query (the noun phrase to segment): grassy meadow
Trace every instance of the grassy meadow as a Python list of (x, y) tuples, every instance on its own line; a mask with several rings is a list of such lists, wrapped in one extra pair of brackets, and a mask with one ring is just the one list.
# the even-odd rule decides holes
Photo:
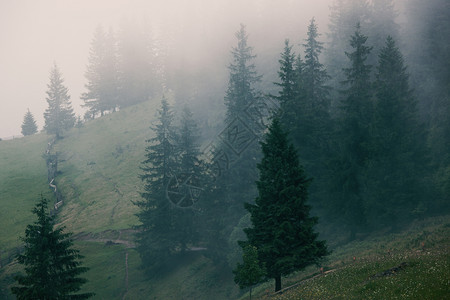
[[(270, 281), (256, 287), (252, 299), (278, 300), (341, 299), (448, 299), (450, 291), (450, 216), (444, 216), (418, 221), (400, 233), (375, 234), (362, 241), (355, 241), (343, 246), (334, 249), (332, 253), (323, 263), (325, 274), (320, 274), (318, 266), (312, 266), (301, 272), (296, 273), (284, 279), (283, 284), (284, 289), (282, 293), (273, 294), (274, 283)], [(248, 299), (248, 293), (239, 299)]]

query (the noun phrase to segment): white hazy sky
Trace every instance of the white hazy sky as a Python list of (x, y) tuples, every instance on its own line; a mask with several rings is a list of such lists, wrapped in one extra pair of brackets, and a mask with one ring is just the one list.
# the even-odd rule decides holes
[[(0, 0), (0, 138), (20, 134), (22, 121), (27, 109), (30, 109), (38, 124), (39, 130), (43, 127), (43, 113), (48, 105), (45, 99), (50, 68), (56, 62), (62, 73), (71, 96), (72, 104), (77, 114), (82, 115), (80, 95), (84, 90), (86, 67), (90, 44), (94, 30), (98, 24), (116, 29), (123, 18), (145, 18), (179, 33), (173, 37), (180, 40), (174, 44), (183, 45), (183, 52), (195, 53), (196, 46), (210, 53), (223, 46), (225, 54), (234, 46), (234, 32), (239, 29), (239, 23), (246, 24), (250, 37), (259, 37), (261, 42), (254, 47), (264, 47), (264, 38), (276, 37), (281, 52), (284, 38), (298, 38), (305, 31), (310, 19), (314, 16), (318, 22), (320, 31), (325, 32), (327, 23), (329, 0), (145, 0)], [(190, 57), (194, 62), (202, 60)], [(294, 34), (298, 36), (288, 36)]]

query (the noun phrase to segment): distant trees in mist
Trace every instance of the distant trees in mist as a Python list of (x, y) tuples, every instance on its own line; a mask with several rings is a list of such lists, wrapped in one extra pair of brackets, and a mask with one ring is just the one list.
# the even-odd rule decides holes
[(93, 118), (99, 113), (101, 117), (107, 111), (114, 111), (121, 107), (125, 107), (149, 100), (152, 96), (159, 95), (162, 90), (162, 73), (158, 58), (158, 50), (150, 28), (129, 20), (123, 22), (119, 31), (115, 33), (111, 27), (107, 33), (100, 24), (95, 31), (89, 55), (89, 61), (85, 75), (87, 82), (85, 86), (88, 91), (80, 95), (87, 110), (86, 117)]
[(50, 82), (47, 86), (47, 95), (46, 99), (49, 107), (45, 110), (44, 115), (45, 123), (44, 128), (48, 134), (54, 134), (59, 139), (62, 135), (63, 131), (72, 128), (75, 124), (75, 117), (68, 92), (68, 88), (64, 85), (64, 81), (61, 73), (57, 65), (55, 63), (50, 72)]
[(137, 215), (141, 224), (136, 227), (140, 230), (137, 234), (137, 249), (140, 254), (146, 272), (151, 275), (164, 268), (173, 257), (188, 250), (198, 239), (196, 216), (196, 212), (193, 206), (194, 202), (198, 200), (191, 190), (186, 190), (188, 186), (200, 188), (198, 182), (205, 172), (203, 168), (198, 147), (196, 124), (188, 108), (184, 109), (179, 127), (175, 123), (175, 118), (172, 108), (164, 97), (161, 101), (157, 123), (152, 128), (156, 137), (147, 140), (146, 155), (141, 167), (143, 173), (140, 177), (144, 184), (144, 191), (140, 192), (143, 199), (135, 203), (140, 209)]
[(28, 109), (26, 114), (25, 114), (23, 122), (21, 126), (21, 133), (25, 136), (35, 134), (37, 131), (37, 127), (36, 122), (33, 115), (32, 114), (29, 109)]

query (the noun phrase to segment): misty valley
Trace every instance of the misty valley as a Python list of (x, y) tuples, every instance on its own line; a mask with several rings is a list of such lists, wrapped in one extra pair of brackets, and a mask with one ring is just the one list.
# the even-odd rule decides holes
[[(32, 107), (24, 112), (19, 134), (0, 140), (0, 299), (447, 299), (450, 294), (450, 5), (446, 0), (330, 0), (324, 15), (296, 17), (295, 11), (313, 11), (310, 1), (194, 1), (190, 4), (154, 2), (162, 13), (152, 12), (153, 18), (122, 17), (118, 25), (100, 23), (91, 30), (89, 49), (84, 67), (84, 90), (77, 96), (65, 78), (65, 63), (52, 62), (45, 82), (44, 111), (36, 113)], [(103, 8), (111, 13), (128, 6), (119, 1)], [(146, 8), (146, 3), (131, 1), (135, 9)]]

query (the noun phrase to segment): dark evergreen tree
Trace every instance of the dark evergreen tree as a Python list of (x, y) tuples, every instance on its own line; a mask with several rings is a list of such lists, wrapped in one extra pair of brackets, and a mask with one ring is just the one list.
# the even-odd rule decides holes
[(17, 299), (87, 299), (94, 295), (93, 293), (81, 293), (77, 294), (81, 287), (88, 280), (78, 277), (89, 269), (82, 267), (80, 260), (84, 257), (79, 254), (79, 250), (73, 249), (73, 242), (71, 238), (72, 233), (64, 233), (64, 226), (54, 230), (54, 218), (49, 216), (47, 200), (41, 196), (40, 201), (33, 210), (38, 220), (32, 225), (28, 225), (25, 231), (25, 237), (23, 240), (25, 243), (24, 253), (17, 255), (17, 261), (24, 266), (26, 275), (17, 275), (15, 279), (19, 285), (11, 288), (12, 293), (16, 295)]
[(46, 99), (48, 103), (48, 107), (44, 113), (45, 122), (44, 129), (50, 134), (55, 134), (57, 138), (60, 138), (64, 130), (72, 128), (75, 123), (75, 115), (72, 108), (68, 92), (68, 88), (64, 86), (64, 82), (61, 74), (55, 63), (50, 73), (50, 82), (48, 85), (47, 95)]
[(364, 30), (366, 30), (371, 19), (370, 4), (368, 0), (335, 0), (330, 7), (330, 20), (327, 46), (325, 59), (326, 59), (327, 70), (331, 76), (331, 86), (337, 90), (339, 87), (339, 83), (345, 76), (343, 69), (346, 65), (346, 59), (345, 52), (351, 51), (351, 47), (347, 42), (354, 32), (354, 27), (358, 22)]
[(305, 169), (314, 179), (310, 189), (311, 196), (310, 198), (315, 208), (320, 209), (321, 206), (326, 206), (329, 196), (326, 192), (326, 179), (328, 172), (326, 163), (330, 157), (329, 149), (330, 139), (331, 141), (332, 126), (330, 114), (330, 88), (327, 84), (330, 78), (324, 66), (319, 59), (323, 50), (323, 43), (318, 40), (320, 36), (314, 17), (308, 26), (307, 37), (304, 44), (305, 53), (303, 66), (301, 75), (301, 79), (303, 90), (303, 111), (298, 114), (298, 125), (293, 129), (292, 136), (302, 158)]
[(211, 222), (208, 228), (209, 232), (205, 233), (208, 237), (208, 248), (213, 258), (224, 262), (228, 251), (227, 240), (233, 229), (244, 214), (243, 203), (252, 199), (255, 195), (254, 182), (257, 178), (256, 163), (260, 156), (260, 152), (258, 143), (263, 127), (261, 121), (263, 116), (261, 112), (262, 98), (255, 86), (260, 80), (253, 62), (255, 57), (252, 53), (252, 49), (247, 42), (248, 37), (243, 24), (236, 34), (237, 46), (232, 48), (232, 61), (229, 67), (230, 72), (228, 86), (224, 100), (226, 108), (225, 127), (219, 135), (219, 144), (215, 150), (211, 170), (216, 179), (210, 196), (211, 202), (206, 204), (205, 210), (210, 218), (207, 222)]
[(387, 37), (385, 47), (380, 51), (375, 84), (376, 98), (373, 123), (371, 133), (372, 141), (367, 183), (370, 199), (367, 208), (372, 218), (372, 223), (396, 226), (402, 221), (410, 219), (414, 213), (424, 212), (426, 207), (424, 201), (426, 193), (425, 179), (429, 176), (426, 166), (426, 147), (424, 142), (426, 138), (424, 127), (419, 123), (416, 101), (409, 86), (409, 78), (403, 58), (392, 37)]
[(362, 29), (368, 37), (374, 49), (368, 56), (368, 64), (375, 65), (377, 61), (377, 54), (384, 45), (385, 38), (389, 35), (396, 37), (399, 35), (399, 26), (396, 19), (398, 14), (395, 8), (393, 0), (335, 0), (330, 8), (330, 19), (327, 50), (325, 56), (327, 68), (329, 73), (332, 77), (330, 81), (331, 86), (338, 88), (339, 82), (345, 78), (345, 74), (342, 71), (345, 66), (346, 57), (343, 53), (351, 51), (350, 45), (347, 42), (353, 33), (354, 26), (359, 23)]
[(202, 167), (202, 163), (199, 158), (201, 154), (198, 144), (199, 136), (200, 138), (199, 129), (197, 123), (193, 117), (192, 113), (188, 106), (184, 106), (181, 117), (179, 130), (178, 135), (179, 139), (177, 143), (178, 148), (179, 152), (180, 162), (180, 171), (183, 173), (192, 173), (200, 175), (200, 168)]
[(309, 216), (310, 207), (307, 203), (309, 179), (305, 175), (294, 147), (289, 141), (278, 120), (274, 119), (270, 127), (264, 142), (262, 144), (263, 159), (258, 165), (260, 176), (257, 182), (258, 195), (254, 204), (246, 203), (245, 207), (251, 214), (252, 227), (244, 230), (247, 235), (248, 243), (258, 249), (258, 256), (261, 264), (265, 264), (267, 271), (267, 276), (275, 279), (275, 291), (281, 290), (281, 276), (300, 270), (317, 261), (328, 253), (325, 241), (319, 241), (313, 227), (317, 224), (318, 218)]
[(156, 136), (148, 140), (149, 145), (146, 149), (146, 159), (143, 161), (141, 169), (145, 173), (139, 177), (145, 182), (144, 190), (141, 194), (143, 199), (135, 203), (140, 209), (137, 215), (141, 224), (137, 227), (139, 230), (137, 234), (137, 248), (142, 260), (143, 268), (150, 274), (166, 264), (179, 245), (176, 239), (177, 233), (173, 225), (175, 215), (174, 215), (172, 205), (168, 198), (167, 189), (171, 178), (177, 169), (176, 152), (176, 133), (173, 124), (174, 116), (167, 100), (164, 97), (161, 102), (161, 107), (157, 124), (153, 129)]
[(238, 263), (235, 270), (233, 270), (234, 275), (235, 275), (234, 279), (235, 283), (237, 283), (241, 289), (250, 287), (250, 300), (251, 300), (252, 287), (258, 283), (263, 279), (266, 274), (265, 272), (265, 268), (261, 266), (258, 257), (258, 252), (256, 247), (247, 244), (243, 248), (243, 258), (242, 256), (243, 263)]
[(338, 198), (330, 203), (329, 208), (343, 220), (347, 222), (353, 239), (357, 231), (367, 224), (364, 206), (362, 178), (369, 154), (370, 134), (369, 130), (372, 114), (372, 85), (370, 79), (371, 66), (365, 63), (372, 47), (366, 46), (367, 37), (362, 34), (358, 24), (355, 32), (350, 41), (353, 52), (346, 54), (350, 61), (350, 67), (343, 69), (347, 79), (343, 82), (347, 88), (341, 92), (343, 97), (340, 108), (340, 116), (338, 134), (339, 153), (336, 153), (336, 159), (333, 168), (334, 188), (333, 193)]
[(303, 100), (301, 97), (301, 90), (302, 86), (301, 79), (301, 74), (303, 66), (300, 56), (297, 57), (293, 51), (288, 39), (286, 39), (284, 49), (279, 60), (280, 67), (278, 74), (280, 81), (273, 83), (280, 88), (277, 96), (271, 96), (275, 99), (277, 99), (280, 105), (280, 111), (281, 115), (280, 120), (285, 127), (294, 130), (298, 124), (298, 117), (302, 110), (299, 104)]
[(225, 98), (225, 105), (227, 109), (226, 116), (226, 123), (229, 124), (233, 122), (236, 117), (240, 117), (251, 126), (254, 121), (245, 114), (248, 106), (254, 103), (257, 104), (258, 98), (258, 94), (255, 88), (255, 84), (260, 82), (261, 76), (257, 76), (256, 67), (253, 61), (256, 56), (252, 54), (253, 48), (248, 45), (248, 36), (244, 25), (241, 24), (240, 30), (236, 34), (237, 42), (237, 47), (233, 47), (232, 52), (233, 59), (231, 64), (229, 66), (230, 73), (228, 86)]
[(100, 25), (95, 32), (90, 51), (89, 62), (85, 75), (88, 81), (86, 85), (87, 92), (83, 93), (81, 97), (85, 102), (84, 106), (88, 108), (90, 114), (94, 117), (98, 113), (102, 114), (108, 110), (115, 110), (118, 105), (118, 81), (117, 60), (116, 45), (112, 29), (107, 34)]
[(328, 76), (324, 66), (319, 60), (319, 57), (323, 50), (323, 43), (318, 40), (320, 35), (314, 18), (313, 18), (308, 27), (307, 38), (304, 43), (305, 51), (304, 65), (302, 75), (304, 83), (305, 95), (309, 105), (314, 112), (318, 120), (325, 120), (329, 119), (328, 112), (329, 114), (329, 92), (330, 88), (326, 85), (326, 83), (330, 77)]
[(36, 122), (32, 114), (29, 109), (28, 109), (26, 114), (25, 114), (23, 122), (21, 126), (21, 131), (24, 136), (32, 135), (36, 133), (37, 131), (37, 127)]
[(178, 159), (176, 172), (171, 179), (172, 186), (176, 185), (179, 191), (181, 187), (180, 193), (171, 194), (172, 200), (175, 204), (173, 211), (175, 215), (173, 224), (174, 228), (178, 234), (177, 240), (180, 244), (181, 251), (185, 251), (188, 247), (188, 244), (196, 243), (199, 239), (196, 204), (200, 197), (201, 191), (204, 187), (205, 177), (205, 167), (203, 163), (200, 159), (201, 154), (198, 146), (199, 134), (198, 127), (189, 108), (185, 106), (182, 112), (180, 123), (177, 134), (176, 151)]

